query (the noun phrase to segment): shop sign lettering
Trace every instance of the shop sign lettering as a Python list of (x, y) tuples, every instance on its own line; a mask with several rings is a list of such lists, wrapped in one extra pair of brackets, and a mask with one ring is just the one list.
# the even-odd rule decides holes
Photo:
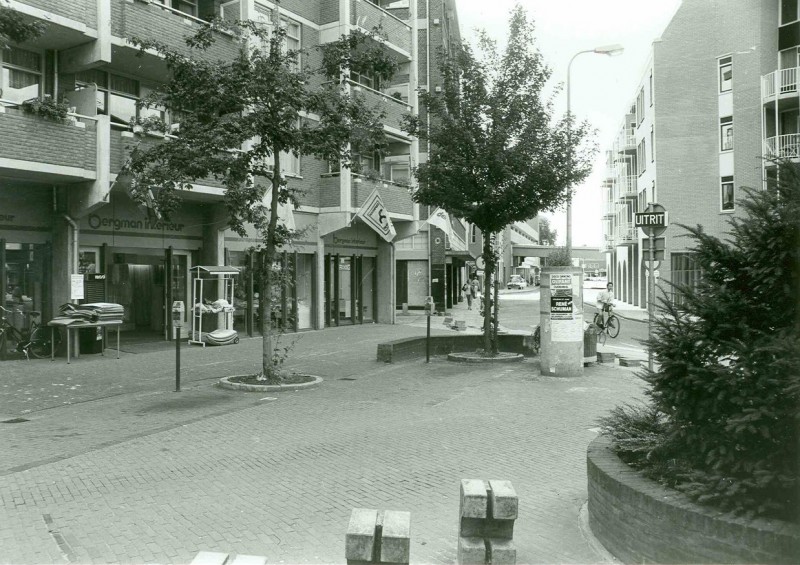
[(143, 219), (126, 219), (102, 217), (91, 213), (88, 217), (89, 226), (93, 229), (110, 228), (114, 231), (129, 230), (138, 230), (169, 231), (178, 232), (183, 231), (185, 224), (158, 220)]
[(0, 214), (0, 222), (13, 222), (15, 217), (17, 217), (15, 215), (5, 214)]
[(367, 244), (366, 240), (354, 238), (343, 238), (333, 234), (333, 245), (354, 246), (363, 246)]

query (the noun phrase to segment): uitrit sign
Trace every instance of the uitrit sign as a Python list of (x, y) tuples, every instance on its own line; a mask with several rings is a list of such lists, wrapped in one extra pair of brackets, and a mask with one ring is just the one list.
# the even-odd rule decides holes
[(646, 211), (635, 213), (634, 218), (634, 223), (635, 227), (641, 228), (648, 237), (655, 237), (661, 235), (669, 224), (668, 217), (668, 213), (664, 207), (658, 204), (653, 203), (648, 205)]

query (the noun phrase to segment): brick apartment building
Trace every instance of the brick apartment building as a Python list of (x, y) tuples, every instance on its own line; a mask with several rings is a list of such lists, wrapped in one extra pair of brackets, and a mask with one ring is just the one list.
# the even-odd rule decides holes
[(607, 153), (607, 173), (605, 181), (604, 244), (610, 281), (614, 280), (617, 299), (638, 306), (647, 306), (647, 262), (643, 260), (641, 231), (635, 228), (633, 213), (644, 210), (649, 202), (659, 203), (668, 211), (670, 226), (664, 234), (665, 258), (659, 263), (657, 280), (691, 284), (701, 275), (691, 260), (690, 244), (678, 224), (702, 225), (707, 232), (721, 237), (727, 230), (727, 220), (741, 212), (735, 201), (742, 196), (741, 187), (762, 187), (768, 171), (763, 156), (798, 156), (798, 104), (797, 73), (800, 39), (797, 0), (710, 2), (706, 0), (684, 0), (659, 39), (653, 42), (651, 54), (618, 133)]
[[(130, 130), (130, 118), (157, 110), (136, 109), (136, 100), (168, 78), (162, 60), (151, 54), (138, 57), (128, 37), (155, 38), (177, 49), (185, 46), (182, 39), (209, 18), (271, 20), (277, 8), (286, 28), (290, 47), (310, 48), (333, 40), (352, 29), (382, 26), (387, 46), (401, 66), (390, 84), (378, 84), (369, 76), (351, 76), (348, 86), (388, 112), (385, 128), (390, 144), (385, 154), (361, 155), (362, 165), (381, 174), (377, 181), (305, 156), (285, 160), (288, 180), (304, 190), (299, 209), (281, 211), (282, 220), (308, 230), (283, 255), (284, 266), (292, 272), (293, 283), (284, 292), (284, 313), (295, 330), (368, 322), (393, 323), (397, 304), (421, 305), (432, 289), (432, 256), (438, 244), (450, 277), (449, 302), (456, 298), (455, 288), (469, 254), (426, 225), (428, 211), (410, 200), (411, 166), (426, 159), (426, 149), (399, 128), (400, 115), (418, 112), (416, 88), (436, 88), (436, 49), (460, 42), (455, 0), (282, 0), (279, 5), (261, 0), (9, 0), (11, 8), (48, 26), (38, 39), (0, 51), (0, 279), (7, 304), (17, 310), (40, 310), (47, 321), (62, 303), (70, 302), (70, 274), (84, 274), (88, 300), (105, 300), (126, 306), (125, 329), (169, 336), (167, 308), (175, 299), (193, 305), (192, 268), (199, 265), (245, 265), (256, 237), (242, 238), (226, 229), (221, 184), (206, 180), (184, 194), (181, 209), (167, 222), (151, 218), (128, 197), (124, 179), (116, 179), (137, 136)], [(376, 187), (399, 234), (388, 244), (355, 215)], [(21, 102), (46, 95), (70, 101), (70, 123), (59, 123), (22, 112)], [(220, 34), (207, 56), (223, 59), (232, 58), (240, 47), (235, 36)], [(252, 330), (241, 306), (253, 297), (246, 292), (237, 305), (236, 330)], [(453, 235), (466, 243), (466, 226), (453, 219)]]

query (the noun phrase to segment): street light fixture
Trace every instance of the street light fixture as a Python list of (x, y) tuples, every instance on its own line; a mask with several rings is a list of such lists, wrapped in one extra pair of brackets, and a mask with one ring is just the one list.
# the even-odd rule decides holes
[[(588, 53), (601, 54), (610, 56), (614, 56), (622, 54), (624, 50), (624, 46), (617, 44), (601, 46), (592, 49), (580, 51), (574, 54), (570, 60), (568, 65), (566, 86), (567, 94), (567, 116), (570, 121), (569, 126), (570, 157), (571, 155), (571, 131), (572, 127), (571, 120), (571, 103), (570, 80), (571, 66), (576, 57), (582, 54)], [(568, 190), (566, 214), (566, 253), (571, 261), (572, 245), (572, 192), (571, 187)]]

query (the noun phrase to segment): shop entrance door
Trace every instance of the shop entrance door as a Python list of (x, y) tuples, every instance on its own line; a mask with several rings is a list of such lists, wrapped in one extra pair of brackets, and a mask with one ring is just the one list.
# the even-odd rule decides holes
[(360, 324), (374, 319), (374, 295), (375, 281), (374, 258), (357, 255), (348, 256), (332, 255), (325, 255), (324, 270), (325, 326), (334, 326), (356, 324)]

